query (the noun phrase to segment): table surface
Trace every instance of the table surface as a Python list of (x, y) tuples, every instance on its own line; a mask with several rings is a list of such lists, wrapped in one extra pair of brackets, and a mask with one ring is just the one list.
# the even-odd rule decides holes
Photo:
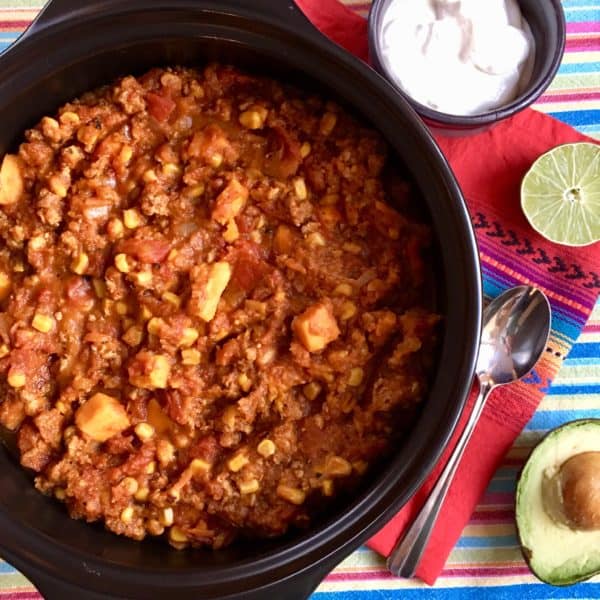
[[(331, 600), (461, 598), (505, 599), (520, 596), (526, 598), (600, 598), (600, 578), (566, 588), (555, 588), (539, 583), (529, 572), (521, 556), (514, 526), (514, 494), (517, 475), (532, 446), (546, 431), (572, 419), (590, 417), (600, 418), (600, 300), (589, 321), (562, 367), (548, 394), (496, 473), (460, 538), (435, 586), (431, 588), (417, 581), (390, 577), (380, 556), (365, 548), (358, 549), (331, 573), (313, 596), (314, 600)], [(535, 108), (570, 124), (583, 133), (600, 140), (600, 0), (562, 0), (567, 20), (567, 47), (559, 73)], [(0, 0), (0, 52), (9, 46), (44, 4), (44, 0)], [(9, 565), (0, 561), (0, 600), (25, 600), (39, 597), (29, 582)], [(351, 8), (361, 14), (367, 14), (369, 2), (345, 0)]]

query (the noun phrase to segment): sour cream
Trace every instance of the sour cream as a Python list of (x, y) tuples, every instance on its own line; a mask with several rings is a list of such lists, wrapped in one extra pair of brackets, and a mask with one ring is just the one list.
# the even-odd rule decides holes
[(388, 74), (403, 91), (419, 103), (438, 111), (461, 116), (481, 114), (509, 103), (522, 91), (530, 79), (535, 55), (535, 43), (528, 24), (522, 15), (516, 0), (392, 0), (383, 16), (382, 41), (382, 58)]

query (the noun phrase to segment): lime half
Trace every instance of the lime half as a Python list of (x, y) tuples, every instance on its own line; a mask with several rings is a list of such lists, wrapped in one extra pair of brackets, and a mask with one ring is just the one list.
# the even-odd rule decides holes
[(584, 246), (600, 240), (600, 146), (590, 143), (582, 142), (558, 146), (538, 158), (523, 179), (521, 187), (521, 206), (531, 226), (544, 237), (554, 242), (571, 246)]

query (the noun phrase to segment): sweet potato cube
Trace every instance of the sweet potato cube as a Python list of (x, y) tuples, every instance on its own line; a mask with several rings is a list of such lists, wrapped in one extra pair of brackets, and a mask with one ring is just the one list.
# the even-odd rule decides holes
[(78, 428), (86, 435), (99, 442), (103, 442), (126, 429), (130, 426), (130, 421), (124, 407), (116, 398), (103, 393), (96, 393), (83, 404), (77, 411), (75, 415), (75, 421)]
[(199, 265), (193, 274), (194, 282), (192, 285), (191, 312), (207, 322), (211, 321), (215, 316), (220, 298), (227, 286), (231, 277), (232, 269), (229, 263), (223, 261), (210, 264)]
[(279, 254), (290, 254), (296, 242), (294, 234), (291, 228), (285, 225), (279, 225), (275, 233), (273, 240), (273, 249)]
[(293, 331), (305, 348), (310, 352), (320, 351), (333, 341), (341, 334), (335, 318), (330, 307), (323, 303), (318, 303), (311, 306), (300, 315), (295, 318), (292, 324)]
[(230, 220), (236, 217), (243, 209), (248, 198), (248, 190), (234, 177), (221, 192), (217, 197), (215, 203), (212, 213), (212, 218), (216, 221), (223, 225), (227, 224)]
[(23, 192), (24, 186), (22, 163), (21, 159), (15, 155), (8, 154), (5, 155), (0, 168), (0, 205), (6, 205), (16, 203), (21, 197)]

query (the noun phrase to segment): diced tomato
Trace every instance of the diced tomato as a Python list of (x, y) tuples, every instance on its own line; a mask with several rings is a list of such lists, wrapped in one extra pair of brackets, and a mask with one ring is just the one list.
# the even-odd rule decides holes
[(255, 288), (270, 268), (265, 261), (265, 250), (257, 244), (247, 242), (243, 242), (238, 248), (232, 279), (232, 281), (245, 291), (249, 291)]
[(164, 261), (169, 253), (171, 246), (168, 241), (159, 239), (148, 239), (134, 238), (123, 241), (120, 247), (120, 251), (136, 258), (140, 261), (146, 263), (160, 263)]
[(170, 97), (157, 94), (149, 91), (145, 96), (149, 112), (157, 121), (162, 122), (167, 121), (175, 108), (176, 104)]

